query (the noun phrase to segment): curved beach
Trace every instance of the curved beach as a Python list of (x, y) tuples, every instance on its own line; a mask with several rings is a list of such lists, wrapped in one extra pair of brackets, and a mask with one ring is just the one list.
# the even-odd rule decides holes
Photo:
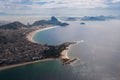
[[(57, 28), (59, 26), (52, 26), (54, 27), (49, 27), (41, 29), (40, 28), (36, 30), (29, 33), (26, 37), (28, 40), (34, 43), (37, 43), (33, 40), (33, 36), (39, 32), (42, 31), (50, 29)], [(64, 59), (69, 59), (68, 54), (68, 50), (69, 52), (70, 44), (67, 48), (66, 46), (66, 49), (61, 52), (61, 57), (59, 58)]]
[[(70, 48), (71, 45), (67, 46), (69, 47), (65, 47), (67, 48), (61, 52), (61, 56), (60, 57), (63, 62), (63, 64), (66, 63), (64, 64), (69, 64), (74, 61), (76, 60), (76, 58), (72, 59), (71, 60), (68, 56), (68, 52)], [(31, 32), (26, 36), (28, 40), (34, 43), (37, 43), (33, 40), (33, 36), (37, 33), (41, 31), (48, 30), (48, 29), (57, 28), (59, 26), (52, 26), (54, 27), (49, 27), (41, 29), (37, 29), (37, 30)], [(45, 59), (45, 61), (46, 61), (46, 60)]]
[(59, 26), (54, 26), (52, 27), (40, 28), (36, 30), (31, 32), (29, 34), (28, 33), (26, 37), (30, 42), (37, 43), (33, 40), (33, 36), (37, 33), (41, 31), (48, 30), (48, 29), (57, 28)]

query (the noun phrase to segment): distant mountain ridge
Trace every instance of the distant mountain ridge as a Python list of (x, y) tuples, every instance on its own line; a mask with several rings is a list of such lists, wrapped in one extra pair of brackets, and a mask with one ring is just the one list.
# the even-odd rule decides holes
[(81, 18), (81, 20), (86, 21), (103, 21), (112, 19), (116, 19), (116, 17), (112, 16), (106, 16), (100, 15), (102, 16), (85, 16)]
[(76, 18), (74, 17), (69, 17), (65, 20), (68, 21), (76, 21)]

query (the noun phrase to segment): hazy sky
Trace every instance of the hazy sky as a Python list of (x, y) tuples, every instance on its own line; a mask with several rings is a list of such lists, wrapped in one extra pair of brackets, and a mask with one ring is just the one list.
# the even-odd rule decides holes
[[(31, 16), (40, 15), (38, 16), (45, 15), (43, 16), (55, 15), (62, 16), (60, 15), (64, 16), (69, 15), (74, 16), (74, 15), (78, 16), (87, 15), (100, 15), (98, 14), (105, 15), (103, 14), (108, 15), (106, 14), (111, 15), (119, 15), (120, 13), (120, 0), (0, 0), (0, 15), (3, 16)], [(114, 10), (114, 14), (113, 12)]]

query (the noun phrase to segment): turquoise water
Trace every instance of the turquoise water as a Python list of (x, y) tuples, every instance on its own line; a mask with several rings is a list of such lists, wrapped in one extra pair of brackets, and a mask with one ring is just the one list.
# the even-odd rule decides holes
[(44, 62), (40, 62), (32, 64), (19, 67), (13, 68), (6, 70), (0, 71), (0, 80), (46, 80), (120, 80), (120, 62), (119, 64), (120, 58), (120, 42), (119, 44), (120, 38), (120, 25), (120, 21), (116, 20), (112, 20), (110, 21), (102, 21), (98, 22), (96, 21), (90, 22), (92, 21), (84, 22), (87, 24), (83, 25), (80, 25), (80, 21), (71, 22), (67, 22), (71, 24), (70, 25), (66, 27), (60, 27), (43, 31), (39, 32), (33, 37), (36, 42), (44, 44), (57, 45), (66, 42), (79, 41), (80, 43), (73, 45), (70, 50), (69, 53), (72, 57), (76, 57), (80, 59), (75, 63), (71, 63), (73, 64), (63, 66), (59, 60), (53, 60)]

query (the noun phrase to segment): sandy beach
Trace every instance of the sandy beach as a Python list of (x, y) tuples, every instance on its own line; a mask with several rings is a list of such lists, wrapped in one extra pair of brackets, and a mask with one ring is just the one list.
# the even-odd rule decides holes
[(16, 64), (7, 66), (0, 67), (0, 70), (3, 70), (16, 67), (25, 65), (32, 64), (37, 62), (41, 62), (51, 60), (55, 60), (55, 58), (49, 58), (47, 59), (38, 60), (34, 61), (28, 62)]
[(68, 50), (63, 50), (61, 53), (61, 59), (69, 59), (68, 54)]
[[(33, 37), (36, 33), (41, 31), (50, 29), (59, 27), (57, 26), (52, 26), (54, 27), (49, 27), (41, 29), (37, 29), (37, 30), (31, 32), (26, 36), (29, 41), (36, 43), (33, 39)], [(63, 60), (71, 60), (68, 56), (68, 52), (70, 48), (71, 45), (67, 46), (69, 47), (65, 47), (67, 48), (61, 52), (61, 54), (60, 58)]]
[(63, 62), (63, 65), (72, 63), (73, 62), (77, 60), (77, 58), (69, 58), (68, 53), (69, 50), (72, 44), (67, 47), (66, 48), (66, 49), (61, 52), (61, 57), (60, 57)]
[[(54, 27), (50, 27), (36, 30), (31, 32), (26, 36), (29, 41), (36, 43), (33, 39), (33, 37), (36, 33), (41, 31), (50, 29), (59, 27), (57, 26), (52, 26)], [(66, 48), (66, 49), (61, 52), (61, 57), (60, 55), (61, 60), (66, 60), (70, 61), (73, 60), (68, 57), (68, 52), (72, 44), (67, 47)]]
[(41, 28), (38, 29), (29, 33), (30, 34), (27, 34), (26, 38), (30, 41), (34, 43), (37, 43), (33, 40), (33, 36), (38, 32), (50, 29), (59, 27), (57, 26), (53, 26), (53, 27)]
[(70, 59), (68, 56), (68, 52), (70, 48), (71, 45), (67, 46), (69, 47), (65, 47), (67, 48), (61, 52), (61, 59)]
[[(37, 30), (31, 32), (26, 36), (28, 40), (34, 43), (36, 43), (33, 39), (33, 37), (36, 33), (41, 31), (50, 29), (59, 27), (57, 26), (52, 26), (54, 27), (49, 27), (41, 29), (37, 29)], [(67, 46), (69, 47), (65, 47), (67, 48), (61, 52), (61, 54), (60, 58), (63, 59), (70, 59), (68, 56), (68, 52), (70, 48), (71, 45)]]

